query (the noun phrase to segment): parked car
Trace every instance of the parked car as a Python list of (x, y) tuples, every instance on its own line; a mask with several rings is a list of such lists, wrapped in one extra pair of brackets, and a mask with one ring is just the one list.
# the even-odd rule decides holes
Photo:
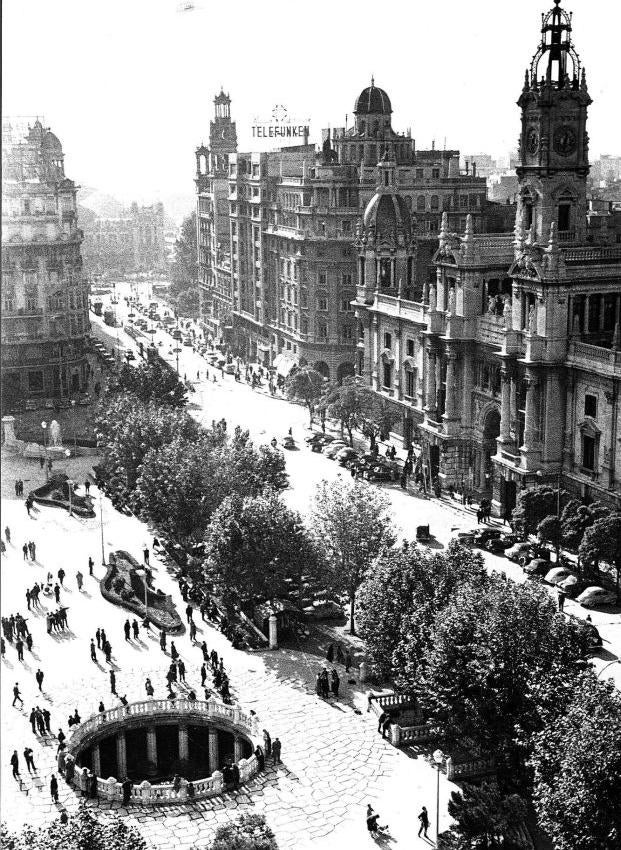
[(590, 586), (577, 596), (576, 601), (584, 607), (589, 608), (600, 606), (610, 606), (616, 604), (617, 596), (615, 591), (605, 589), (599, 586)]
[(172, 332), (172, 337), (176, 340), (181, 340), (182, 336), (181, 331), (177, 328), (175, 328)]
[(486, 541), (483, 548), (492, 553), (497, 554), (505, 554), (507, 549), (519, 542), (517, 536), (512, 534), (508, 534), (506, 535), (502, 535), (497, 538), (492, 538)]
[(290, 435), (288, 434), (281, 438), (281, 443), (284, 448), (290, 450), (295, 448), (295, 439)]
[(186, 336), (183, 340), (183, 345), (188, 347), (192, 347), (193, 346), (193, 342), (191, 338), (192, 337)]
[(304, 438), (306, 443), (311, 444), (317, 442), (326, 444), (331, 442), (335, 439), (332, 435), (328, 434), (314, 432), (308, 436)]
[(566, 594), (570, 598), (574, 599), (591, 585), (589, 580), (583, 578), (579, 578), (572, 574), (558, 585)]
[(369, 467), (363, 475), (370, 481), (393, 481), (393, 470), (389, 467), (383, 464), (376, 464)]
[(496, 528), (485, 528), (474, 530), (473, 539), (474, 544), (480, 547), (484, 547), (487, 542), (492, 539), (496, 539), (501, 537), (501, 530)]
[(227, 363), (224, 367), (224, 372), (227, 374), (234, 374), (236, 370), (236, 367), (234, 363)]
[(472, 530), (458, 532), (455, 536), (455, 539), (461, 544), (465, 546), (469, 546), (473, 545), (474, 541), (474, 536), (477, 530), (478, 529), (470, 529)]
[(341, 466), (345, 466), (347, 462), (352, 460), (358, 457), (358, 453), (351, 447), (345, 446), (345, 447), (336, 452), (335, 458)]
[(334, 459), (338, 453), (344, 449), (349, 448), (343, 441), (336, 440), (323, 449), (323, 453), (330, 459)]
[(520, 559), (530, 554), (532, 550), (532, 544), (526, 541), (522, 541), (517, 543), (505, 550), (506, 557), (517, 563), (521, 560)]
[(134, 352), (130, 349), (128, 349), (125, 354), (125, 357), (127, 361), (131, 361), (135, 360), (135, 356)]
[(539, 576), (545, 576), (549, 569), (549, 562), (543, 558), (536, 557), (528, 561), (523, 567), (524, 571), (530, 576), (536, 575)]
[(555, 567), (546, 573), (544, 580), (548, 583), (559, 586), (566, 580), (574, 575), (567, 567)]

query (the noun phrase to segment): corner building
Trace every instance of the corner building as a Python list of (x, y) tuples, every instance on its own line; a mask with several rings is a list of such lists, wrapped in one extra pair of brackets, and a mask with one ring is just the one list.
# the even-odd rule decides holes
[[(228, 151), (228, 234), (224, 226), (223, 173), (214, 171), (206, 148), (197, 149), (197, 186), (212, 186), (211, 195), (199, 188), (199, 264), (201, 268), (202, 318), (207, 330), (224, 339), (222, 323), (216, 324), (216, 314), (222, 310), (229, 321), (226, 342), (246, 357), (263, 361), (285, 374), (295, 365), (312, 364), (326, 377), (338, 381), (357, 372), (359, 357), (357, 325), (354, 312), (358, 255), (355, 242), (356, 223), (375, 191), (378, 160), (390, 156), (395, 163), (394, 179), (408, 211), (416, 212), (415, 235), (419, 243), (413, 275), (419, 288), (430, 273), (430, 262), (436, 249), (442, 213), (446, 211), (454, 228), (461, 225), (470, 211), (477, 231), (495, 224), (502, 228), (507, 220), (507, 207), (487, 203), (485, 180), (472, 172), (459, 173), (459, 151), (417, 150), (410, 133), (398, 134), (392, 127), (392, 107), (388, 95), (372, 81), (355, 100), (353, 126), (324, 131), (321, 151), (307, 144), (261, 153)], [(209, 269), (200, 256), (210, 239), (212, 245)]]
[(406, 443), (416, 424), (422, 447), (422, 463), (430, 478), (489, 497), (500, 515), (514, 508), (518, 490), (544, 482), (557, 483), (583, 497), (621, 505), (620, 387), (621, 371), (621, 230), (612, 211), (595, 218), (588, 213), (587, 193), (588, 157), (587, 111), (591, 103), (585, 74), (571, 39), (571, 17), (556, 4), (543, 18), (540, 44), (526, 76), (520, 97), (521, 129), (517, 173), (519, 188), (513, 235), (478, 231), (472, 214), (456, 233), (448, 215), (443, 215), (435, 259), (436, 279), (412, 295), (407, 268), (417, 249), (409, 240), (410, 225), (392, 175), (396, 163), (385, 160), (375, 200), (368, 206), (357, 239), (359, 258), (356, 307), (360, 322), (362, 370), (373, 387), (402, 408)]
[(88, 374), (87, 354), (90, 325), (88, 314), (88, 285), (82, 270), (81, 246), (83, 235), (78, 227), (76, 211), (76, 184), (65, 176), (62, 145), (55, 135), (37, 119), (32, 126), (22, 131), (8, 124), (3, 125), (2, 196), (2, 400), (4, 409), (11, 409), (25, 400), (66, 398), (86, 390)]

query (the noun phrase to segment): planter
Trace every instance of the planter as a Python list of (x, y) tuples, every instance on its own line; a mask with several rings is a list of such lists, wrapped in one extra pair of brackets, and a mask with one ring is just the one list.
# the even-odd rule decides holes
[[(34, 502), (41, 505), (64, 508), (68, 512), (70, 508), (68, 476), (63, 473), (56, 473), (42, 486), (30, 492), (30, 496)], [(82, 496), (72, 493), (71, 498), (71, 510), (77, 517), (90, 518), (97, 516), (92, 506), (92, 499), (88, 496)]]

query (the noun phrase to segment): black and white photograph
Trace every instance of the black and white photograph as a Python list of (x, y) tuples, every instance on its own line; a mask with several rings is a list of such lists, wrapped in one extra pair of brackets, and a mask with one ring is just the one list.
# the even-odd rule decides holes
[(208, 0), (4, 0), (2, 6), (2, 99), (0, 659), (0, 850), (621, 850), (621, 3), (617, 0), (415, 0), (216, 3)]

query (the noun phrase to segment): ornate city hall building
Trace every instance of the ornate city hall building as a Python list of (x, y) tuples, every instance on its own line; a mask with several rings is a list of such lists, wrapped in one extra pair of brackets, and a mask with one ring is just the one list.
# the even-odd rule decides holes
[(2, 399), (3, 409), (10, 409), (25, 400), (66, 398), (87, 389), (87, 353), (90, 324), (88, 316), (88, 285), (82, 270), (81, 246), (83, 235), (78, 226), (76, 211), (76, 185), (65, 176), (62, 145), (55, 135), (38, 120), (24, 130), (7, 122), (3, 126), (2, 191)]
[(541, 42), (527, 73), (518, 102), (521, 112), (518, 177), (519, 189), (513, 234), (485, 232), (470, 213), (457, 233), (447, 213), (442, 215), (433, 281), (416, 279), (418, 244), (415, 221), (398, 187), (399, 152), (388, 150), (376, 170), (377, 192), (368, 204), (357, 234), (358, 263), (356, 309), (359, 322), (359, 371), (377, 391), (395, 404), (401, 416), (400, 430), (406, 444), (417, 433), (422, 447), (421, 462), (428, 479), (489, 497), (500, 515), (514, 507), (517, 491), (544, 481), (561, 485), (584, 497), (621, 505), (621, 397), (621, 228), (612, 211), (591, 216), (587, 196), (588, 155), (587, 112), (591, 103), (585, 73), (571, 39), (571, 17), (555, 2), (554, 8), (543, 17)]

